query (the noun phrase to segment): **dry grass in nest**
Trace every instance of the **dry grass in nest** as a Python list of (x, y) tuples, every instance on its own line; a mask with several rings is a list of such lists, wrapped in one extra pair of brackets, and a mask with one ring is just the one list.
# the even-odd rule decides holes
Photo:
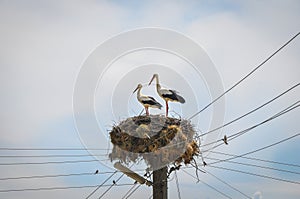
[(192, 161), (194, 156), (199, 154), (199, 148), (197, 144), (193, 139), (195, 132), (192, 125), (188, 120), (166, 117), (159, 115), (153, 115), (149, 116), (138, 116), (126, 119), (116, 126), (114, 126), (110, 133), (111, 141), (114, 146), (111, 154), (109, 154), (111, 161), (118, 160), (124, 163), (135, 162), (135, 163), (141, 159), (144, 159), (148, 165), (154, 167), (154, 164), (168, 164), (172, 162), (179, 164), (183, 162), (188, 165)]

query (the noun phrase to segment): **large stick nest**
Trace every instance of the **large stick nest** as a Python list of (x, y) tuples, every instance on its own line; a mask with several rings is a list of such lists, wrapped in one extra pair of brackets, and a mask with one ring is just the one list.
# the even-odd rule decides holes
[(143, 158), (149, 166), (154, 167), (159, 164), (168, 164), (172, 162), (179, 164), (182, 162), (189, 164), (195, 155), (199, 155), (199, 147), (193, 139), (195, 132), (192, 125), (188, 120), (166, 117), (159, 115), (152, 115), (150, 116), (138, 116), (130, 118), (120, 122), (118, 125), (114, 126), (110, 133), (111, 141), (113, 144), (113, 148), (112, 153), (108, 156), (110, 156), (111, 161), (118, 160), (127, 164), (130, 162), (136, 162)]

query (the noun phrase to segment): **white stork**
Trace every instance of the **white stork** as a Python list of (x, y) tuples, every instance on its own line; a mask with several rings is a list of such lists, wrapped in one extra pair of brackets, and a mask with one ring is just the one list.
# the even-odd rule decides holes
[(157, 92), (161, 98), (162, 97), (165, 100), (166, 104), (166, 117), (168, 117), (168, 108), (169, 110), (168, 101), (170, 101), (184, 103), (185, 103), (185, 99), (181, 96), (179, 95), (177, 91), (164, 88), (161, 88), (159, 81), (158, 74), (154, 74), (149, 84), (150, 85), (154, 79), (155, 77), (156, 81), (156, 86)]
[(148, 108), (150, 107), (154, 108), (158, 108), (161, 109), (162, 105), (158, 102), (152, 97), (150, 96), (142, 95), (141, 92), (142, 85), (140, 84), (139, 83), (136, 89), (135, 89), (133, 93), (137, 91), (138, 91), (137, 94), (137, 98), (140, 103), (144, 106), (146, 111), (146, 115), (150, 115), (149, 114)]

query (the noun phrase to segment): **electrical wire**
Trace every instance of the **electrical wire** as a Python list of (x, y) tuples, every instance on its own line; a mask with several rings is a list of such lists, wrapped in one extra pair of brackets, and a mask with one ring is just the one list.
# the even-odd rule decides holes
[(287, 138), (281, 140), (272, 144), (265, 146), (249, 152), (239, 155), (229, 158), (217, 161), (209, 164), (210, 165), (217, 164), (215, 163), (223, 162), (235, 159), (241, 157), (242, 157), (258, 152), (266, 149), (277, 145), (292, 139), (300, 135), (300, 133), (296, 133), (298, 134), (295, 134)]
[(91, 197), (100, 187), (104, 186), (105, 183), (117, 173), (117, 170), (111, 174), (106, 180), (104, 180), (102, 184), (98, 185), (96, 189), (91, 192), (86, 198), (87, 199)]
[(93, 162), (106, 161), (110, 159), (106, 159), (98, 160), (94, 159), (92, 160), (75, 160), (59, 161), (54, 161), (38, 162), (22, 162), (14, 163), (16, 162), (10, 163), (0, 163), (0, 166), (5, 166), (22, 165), (35, 165), (52, 164), (64, 164), (81, 163), (86, 163)]
[(64, 174), (48, 175), (42, 175), (26, 176), (12, 177), (0, 178), (0, 181), (5, 180), (11, 180), (28, 179), (34, 179), (39, 178), (37, 179), (46, 178), (62, 177), (75, 176), (79, 176), (96, 175), (105, 174), (114, 173), (112, 172), (98, 172), (97, 174), (93, 173), (80, 173)]
[(219, 190), (211, 185), (208, 184), (201, 180), (196, 178), (196, 177), (189, 173), (184, 170), (182, 170), (183, 172), (190, 176), (198, 181), (199, 181), (215, 191), (227, 198), (232, 199), (231, 197)]
[(204, 170), (204, 171), (219, 181), (226, 185), (232, 189), (236, 191), (244, 196), (249, 199), (253, 199), (252, 198), (236, 188), (231, 185), (218, 177), (210, 172), (206, 170)]
[[(298, 102), (294, 103), (286, 108), (275, 114), (267, 119), (252, 126), (238, 132), (228, 136), (227, 135), (228, 141), (235, 139), (240, 136), (262, 125), (287, 113), (299, 107), (300, 105), (295, 106), (295, 104), (299, 103), (300, 101), (296, 101)], [(205, 152), (206, 152), (216, 148), (224, 144), (222, 139), (220, 140), (215, 141), (202, 145), (202, 147), (211, 145), (215, 144), (219, 142), (223, 142), (222, 143), (212, 147), (210, 149), (202, 151)]]
[(175, 176), (177, 191), (178, 199), (181, 199), (181, 197), (179, 185), (177, 173), (176, 169), (175, 172)]
[(95, 157), (108, 156), (105, 154), (94, 154), (96, 155), (88, 154), (49, 154), (51, 155), (47, 154), (49, 155), (0, 155), (0, 158), (58, 158), (75, 157)]
[(128, 194), (134, 189), (137, 184), (135, 183), (125, 194), (122, 198), (123, 199), (125, 199)]
[[(271, 167), (265, 166), (256, 165), (256, 164), (245, 163), (234, 161), (228, 160), (230, 161), (223, 161), (227, 163), (237, 164), (245, 166), (249, 166), (259, 168), (266, 169), (270, 170), (283, 172), (288, 173), (299, 175), (300, 175), (300, 172), (292, 171), (283, 169), (279, 169)], [(217, 158), (206, 157), (206, 159), (215, 160), (222, 160)], [(208, 164), (209, 166), (209, 163)]]
[(250, 111), (232, 120), (228, 122), (223, 125), (206, 132), (200, 135), (196, 136), (196, 138), (198, 138), (206, 135), (216, 131), (229, 125), (249, 115), (269, 104), (279, 98), (283, 96), (300, 85), (300, 83), (298, 83), (288, 89), (282, 93), (278, 95), (270, 100), (261, 105)]
[(229, 142), (231, 140), (232, 140), (240, 136), (257, 127), (272, 120), (278, 118), (276, 117), (280, 117), (280, 116), (285, 114), (299, 107), (300, 107), (300, 105), (295, 106), (300, 102), (300, 101), (298, 101), (295, 103), (283, 110), (273, 116), (262, 122), (257, 124), (257, 125), (252, 126), (251, 128), (247, 129), (243, 132), (241, 132), (231, 135), (227, 137)]
[(190, 120), (205, 110), (210, 106), (221, 98), (226, 94), (236, 87), (238, 85), (241, 83), (251, 75), (262, 66), (267, 62), (274, 56), (283, 49), (297, 37), (299, 36), (300, 32), (299, 32), (295, 35), (285, 43), (278, 49), (269, 56), (262, 62), (257, 66), (254, 69), (241, 79), (219, 96), (212, 101), (199, 111), (197, 112), (188, 119)]
[(100, 148), (14, 148), (4, 147), (0, 147), (0, 150), (11, 151), (86, 151), (90, 150), (97, 151), (105, 151), (108, 149)]
[[(16, 189), (8, 189), (0, 190), (0, 193), (16, 192), (33, 191), (43, 191), (58, 190), (62, 190), (73, 189), (90, 188), (97, 187), (100, 185), (85, 185), (81, 186), (77, 186), (59, 187), (46, 187), (34, 188)], [(134, 185), (131, 183), (127, 183), (129, 184), (119, 184), (114, 186), (127, 186)], [(107, 187), (112, 186), (109, 184), (104, 184), (100, 187)]]
[[(122, 176), (123, 178), (125, 174), (124, 172), (117, 180), (113, 181), (113, 184), (103, 193), (102, 194), (99, 198), (100, 199), (115, 185), (116, 185), (117, 182), (121, 180)], [(133, 163), (129, 168), (131, 168), (135, 165)]]
[(238, 170), (224, 167), (221, 167), (209, 165), (209, 167), (225, 170), (241, 173), (251, 175), (253, 176), (265, 178), (279, 181), (284, 182), (295, 184), (300, 184), (300, 182), (289, 180), (281, 178), (278, 178), (270, 176), (254, 173), (250, 173), (252, 172)]
[[(23, 176), (8, 177), (4, 177), (0, 178), (0, 181), (11, 180), (31, 179), (35, 179), (50, 178), (62, 177), (75, 176), (96, 175), (95, 176), (104, 174), (108, 174), (115, 173), (112, 171), (102, 171), (104, 172), (90, 173), (92, 172), (80, 173), (62, 174), (55, 174), (41, 175)], [(134, 170), (137, 171), (145, 171), (143, 170)], [(122, 171), (118, 171), (116, 172), (120, 172)]]
[(217, 151), (210, 151), (210, 153), (212, 153), (224, 155), (234, 157), (241, 158), (245, 159), (258, 161), (262, 162), (266, 162), (269, 163), (282, 165), (286, 166), (295, 167), (299, 167), (300, 169), (300, 165), (293, 164), (289, 163), (285, 163), (276, 161), (268, 160), (256, 158), (245, 156), (241, 157), (237, 157), (238, 155), (231, 154)]
[(104, 191), (100, 197), (97, 199), (101, 199), (112, 187), (118, 185), (116, 184), (125, 174), (124, 173), (115, 181), (113, 181), (115, 182), (111, 184), (106, 191)]
[(139, 184), (126, 198), (127, 199), (135, 192), (140, 188), (142, 184)]

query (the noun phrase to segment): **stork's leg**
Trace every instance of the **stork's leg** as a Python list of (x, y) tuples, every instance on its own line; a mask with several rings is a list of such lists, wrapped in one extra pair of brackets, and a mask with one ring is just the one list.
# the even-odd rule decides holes
[(149, 114), (148, 107), (145, 107), (147, 117)]
[(166, 101), (166, 117), (168, 117), (168, 112), (169, 108), (168, 105), (168, 101)]

